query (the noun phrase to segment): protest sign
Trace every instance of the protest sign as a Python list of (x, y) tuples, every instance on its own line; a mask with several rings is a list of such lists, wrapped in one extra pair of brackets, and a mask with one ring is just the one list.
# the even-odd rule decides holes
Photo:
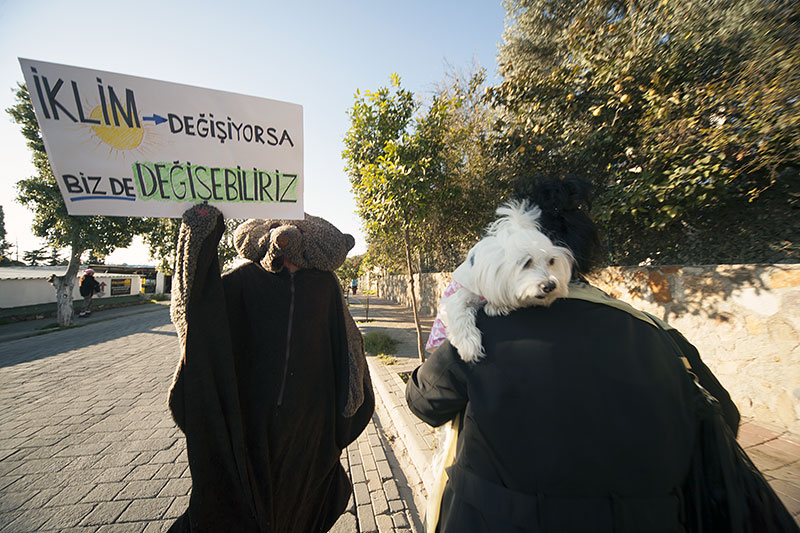
[(193, 204), (205, 201), (221, 210), (227, 218), (271, 218), (298, 219), (303, 217), (303, 118), (301, 105), (155, 80), (19, 58), (56, 181), (71, 215), (178, 217)]

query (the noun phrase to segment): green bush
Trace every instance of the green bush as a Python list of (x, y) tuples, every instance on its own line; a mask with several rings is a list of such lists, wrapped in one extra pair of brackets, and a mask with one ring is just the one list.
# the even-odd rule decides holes
[(394, 357), (390, 355), (388, 355), (384, 353), (378, 353), (376, 356), (379, 361), (385, 365), (389, 366), (397, 363), (397, 359)]
[(391, 354), (395, 353), (398, 341), (393, 338), (389, 335), (383, 332), (371, 332), (364, 335), (365, 351), (370, 354), (376, 355), (379, 354)]

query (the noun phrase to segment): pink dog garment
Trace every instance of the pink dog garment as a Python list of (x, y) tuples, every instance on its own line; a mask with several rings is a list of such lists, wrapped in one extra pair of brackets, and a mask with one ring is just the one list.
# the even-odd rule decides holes
[[(425, 347), (427, 351), (432, 352), (446, 340), (446, 326), (440, 317), (440, 312), (437, 312), (437, 315), (432, 325), (430, 333)], [(442, 299), (447, 298), (459, 290), (464, 289), (463, 285), (457, 281), (452, 280), (445, 290)], [(486, 301), (484, 298), (479, 296), (482, 303)]]

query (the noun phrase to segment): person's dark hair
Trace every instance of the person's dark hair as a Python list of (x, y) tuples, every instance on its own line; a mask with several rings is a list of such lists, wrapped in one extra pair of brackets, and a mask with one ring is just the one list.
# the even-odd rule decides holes
[(590, 217), (592, 184), (581, 177), (569, 175), (562, 179), (542, 176), (520, 179), (515, 183), (514, 196), (521, 201), (525, 199), (539, 207), (542, 212), (540, 220), (541, 230), (556, 244), (569, 248), (575, 259), (575, 265), (573, 269), (573, 278), (581, 279), (597, 265), (601, 256), (601, 243), (596, 225)]

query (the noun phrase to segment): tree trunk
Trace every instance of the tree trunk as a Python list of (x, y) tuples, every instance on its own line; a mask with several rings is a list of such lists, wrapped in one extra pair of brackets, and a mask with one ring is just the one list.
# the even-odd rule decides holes
[(424, 345), (422, 338), (422, 332), (417, 309), (417, 300), (411, 260), (410, 247), (410, 238), (407, 228), (404, 232), (404, 242), (407, 262), (407, 266), (410, 282), (412, 307), (417, 336), (419, 358), (421, 363), (424, 363), (425, 359)]
[(74, 318), (73, 297), (73, 291), (77, 273), (80, 266), (80, 258), (84, 250), (79, 247), (74, 241), (72, 244), (70, 258), (66, 273), (62, 276), (52, 275), (49, 280), (54, 286), (56, 291), (57, 313), (57, 319), (59, 326), (64, 327), (73, 325)]

